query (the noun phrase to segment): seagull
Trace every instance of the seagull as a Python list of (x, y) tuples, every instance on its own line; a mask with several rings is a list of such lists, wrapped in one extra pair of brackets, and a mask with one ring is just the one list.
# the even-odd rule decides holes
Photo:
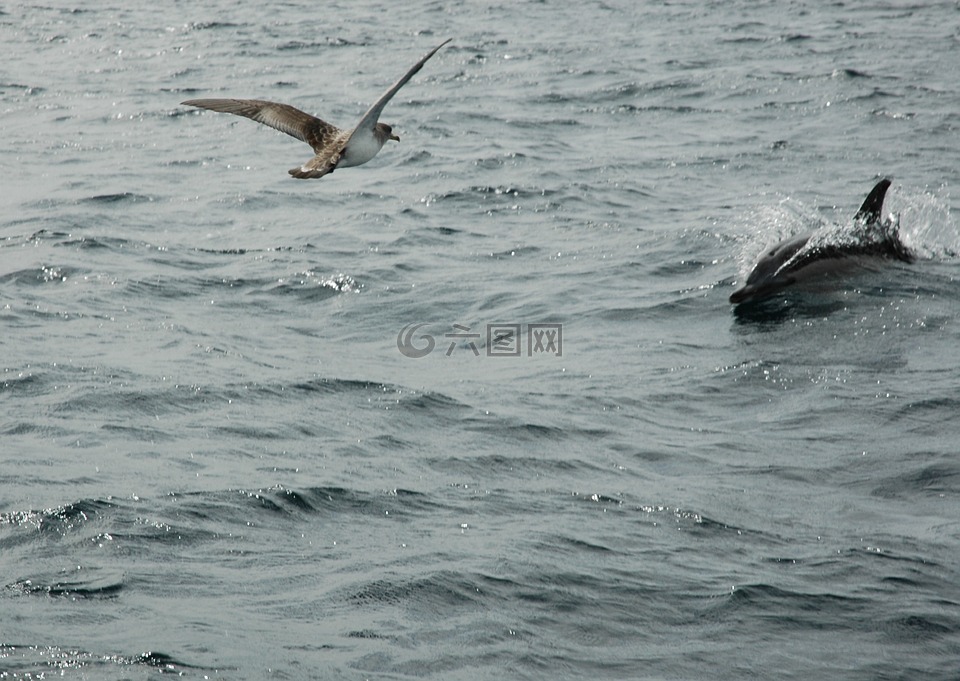
[(429, 52), (415, 64), (371, 106), (353, 129), (344, 130), (286, 104), (254, 99), (197, 99), (185, 101), (181, 104), (246, 117), (292, 136), (310, 145), (315, 153), (314, 157), (300, 166), (289, 170), (289, 174), (298, 179), (320, 178), (339, 168), (358, 166), (371, 160), (388, 140), (400, 141), (389, 125), (378, 122), (381, 112), (402, 86), (408, 82), (438, 50), (453, 39), (448, 39)]

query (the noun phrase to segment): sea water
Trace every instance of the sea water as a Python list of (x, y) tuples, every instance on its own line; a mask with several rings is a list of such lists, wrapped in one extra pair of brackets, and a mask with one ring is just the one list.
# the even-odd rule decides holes
[[(0, 14), (4, 61), (0, 68), (0, 343), (0, 678), (381, 679), (744, 679), (953, 679), (960, 673), (960, 341), (956, 186), (960, 180), (960, 16), (956, 3), (609, 2), (171, 3), (122, 2), (6, 5)], [(764, 248), (795, 233), (849, 220), (879, 177), (894, 179), (886, 204), (918, 262), (877, 264), (815, 294), (784, 294), (757, 311), (733, 310), (727, 300)], [(285, 171), (312, 157), (308, 146), (254, 122), (180, 105), (197, 97), (261, 98), (287, 103), (347, 128), (417, 59), (452, 38), (397, 95), (381, 117), (400, 136), (369, 163), (314, 181), (292, 180)]]

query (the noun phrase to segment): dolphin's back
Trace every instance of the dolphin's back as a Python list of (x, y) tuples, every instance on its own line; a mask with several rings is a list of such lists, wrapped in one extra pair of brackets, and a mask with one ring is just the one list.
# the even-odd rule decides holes
[(914, 255), (900, 240), (896, 221), (882, 221), (882, 209), (886, 193), (891, 184), (890, 179), (883, 179), (874, 186), (854, 217), (854, 229), (847, 239), (835, 242), (811, 243), (811, 234), (796, 236), (781, 242), (764, 252), (751, 272), (744, 286), (730, 295), (730, 302), (736, 304), (764, 297), (790, 286), (804, 276), (809, 277), (817, 271), (831, 266), (830, 262), (867, 256), (893, 259), (909, 263), (914, 261)]

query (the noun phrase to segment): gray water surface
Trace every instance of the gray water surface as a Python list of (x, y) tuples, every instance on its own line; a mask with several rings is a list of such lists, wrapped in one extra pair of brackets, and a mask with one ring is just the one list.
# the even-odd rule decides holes
[[(724, 2), (710, 3), (209, 3), (203, 6), (130, 1), (114, 5), (29, 4), (0, 7), (0, 172), (0, 343), (0, 678), (264, 678), (952, 679), (960, 668), (960, 341), (955, 187), (960, 179), (960, 13), (956, 4)], [(794, 233), (849, 220), (880, 176), (895, 180), (887, 202), (917, 263), (877, 263), (812, 294), (783, 294), (757, 309), (734, 311), (726, 300), (764, 247)], [(382, 117), (401, 136), (368, 164), (313, 181), (294, 181), (285, 171), (312, 156), (304, 144), (245, 119), (180, 106), (198, 97), (259, 97), (287, 103), (349, 127), (407, 67), (448, 37), (453, 38), (392, 101)], [(434, 348), (420, 359), (401, 354), (397, 338), (417, 324), (413, 346)]]

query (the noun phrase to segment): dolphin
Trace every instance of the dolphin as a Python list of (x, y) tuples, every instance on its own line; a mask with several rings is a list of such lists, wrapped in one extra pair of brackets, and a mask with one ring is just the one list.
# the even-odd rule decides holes
[(886, 193), (891, 183), (890, 179), (881, 179), (870, 192), (854, 217), (855, 238), (841, 243), (811, 243), (814, 232), (798, 235), (782, 241), (763, 253), (747, 278), (745, 285), (731, 294), (728, 301), (733, 304), (747, 303), (770, 296), (798, 282), (841, 268), (845, 261), (861, 257), (885, 258), (910, 263), (916, 258), (897, 236), (898, 225), (891, 220), (883, 221), (881, 212)]

